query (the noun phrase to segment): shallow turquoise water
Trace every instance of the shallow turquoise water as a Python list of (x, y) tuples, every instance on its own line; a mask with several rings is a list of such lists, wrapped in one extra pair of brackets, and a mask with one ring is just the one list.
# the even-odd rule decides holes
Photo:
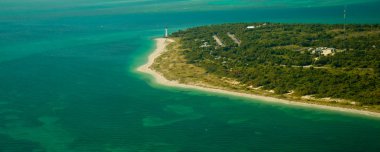
[[(154, 84), (150, 76), (134, 72), (135, 68), (146, 61), (146, 57), (154, 46), (152, 39), (163, 34), (163, 27), (168, 26), (171, 31), (199, 25), (229, 22), (265, 21), (278, 22), (306, 22), (341, 23), (341, 6), (289, 9), (289, 7), (267, 8), (227, 8), (212, 10), (207, 6), (229, 4), (229, 0), (217, 5), (211, 2), (200, 12), (186, 11), (168, 11), (157, 7), (156, 12), (123, 12), (120, 7), (128, 4), (113, 6), (102, 4), (90, 7), (82, 7), (89, 1), (83, 0), (75, 4), (60, 5), (43, 2), (41, 7), (30, 7), (7, 0), (0, 2), (2, 8), (0, 18), (0, 151), (14, 152), (37, 151), (62, 152), (71, 151), (377, 151), (380, 147), (380, 119), (338, 112), (270, 103), (207, 93), (197, 91), (164, 87)], [(350, 14), (349, 23), (380, 23), (380, 16), (377, 7), (379, 2), (367, 4), (358, 4), (349, 6)], [(162, 1), (168, 8), (171, 1)], [(54, 10), (49, 9), (53, 6), (59, 7)]]

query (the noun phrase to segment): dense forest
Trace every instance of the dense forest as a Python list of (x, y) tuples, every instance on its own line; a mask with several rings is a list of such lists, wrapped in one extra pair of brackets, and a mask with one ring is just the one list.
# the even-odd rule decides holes
[(208, 73), (212, 73), (220, 76), (232, 78), (253, 87), (260, 87), (266, 90), (273, 90), (278, 94), (291, 93), (298, 96), (310, 95), (319, 98), (329, 97), (352, 100), (363, 105), (374, 105), (380, 104), (380, 25), (356, 24), (351, 25), (325, 24), (307, 24), (241, 23), (239, 24), (228, 24), (197, 27), (173, 33), (170, 37), (177, 37), (181, 39), (181, 46), (184, 50), (184, 55), (189, 63), (206, 69)]

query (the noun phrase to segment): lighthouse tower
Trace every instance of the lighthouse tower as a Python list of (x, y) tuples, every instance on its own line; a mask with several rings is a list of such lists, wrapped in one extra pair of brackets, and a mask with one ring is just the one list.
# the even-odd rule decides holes
[(165, 38), (168, 38), (168, 28), (166, 26), (165, 31)]

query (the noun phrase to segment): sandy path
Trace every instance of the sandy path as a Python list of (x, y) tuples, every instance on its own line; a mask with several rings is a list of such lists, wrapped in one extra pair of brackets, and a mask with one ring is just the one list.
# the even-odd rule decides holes
[(213, 37), (214, 39), (217, 43), (219, 45), (223, 47), (224, 47), (224, 45), (218, 36), (214, 35)]

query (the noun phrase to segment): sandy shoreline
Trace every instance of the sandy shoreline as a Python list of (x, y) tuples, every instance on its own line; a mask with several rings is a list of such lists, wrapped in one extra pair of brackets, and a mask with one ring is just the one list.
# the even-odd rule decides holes
[(137, 71), (144, 73), (150, 74), (155, 78), (155, 82), (162, 85), (174, 87), (178, 87), (192, 89), (216, 93), (218, 93), (247, 98), (256, 99), (268, 102), (282, 103), (292, 105), (302, 106), (307, 107), (311, 107), (330, 110), (363, 115), (369, 116), (376, 117), (380, 118), (380, 113), (365, 111), (360, 110), (329, 106), (305, 103), (292, 101), (281, 99), (270, 97), (255, 95), (229, 91), (218, 89), (208, 88), (196, 86), (191, 85), (181, 84), (175, 81), (167, 80), (164, 76), (149, 67), (154, 63), (154, 60), (158, 57), (164, 52), (166, 51), (166, 46), (175, 41), (171, 39), (161, 38), (155, 39), (156, 45), (155, 50), (149, 55), (147, 63), (137, 68)]

